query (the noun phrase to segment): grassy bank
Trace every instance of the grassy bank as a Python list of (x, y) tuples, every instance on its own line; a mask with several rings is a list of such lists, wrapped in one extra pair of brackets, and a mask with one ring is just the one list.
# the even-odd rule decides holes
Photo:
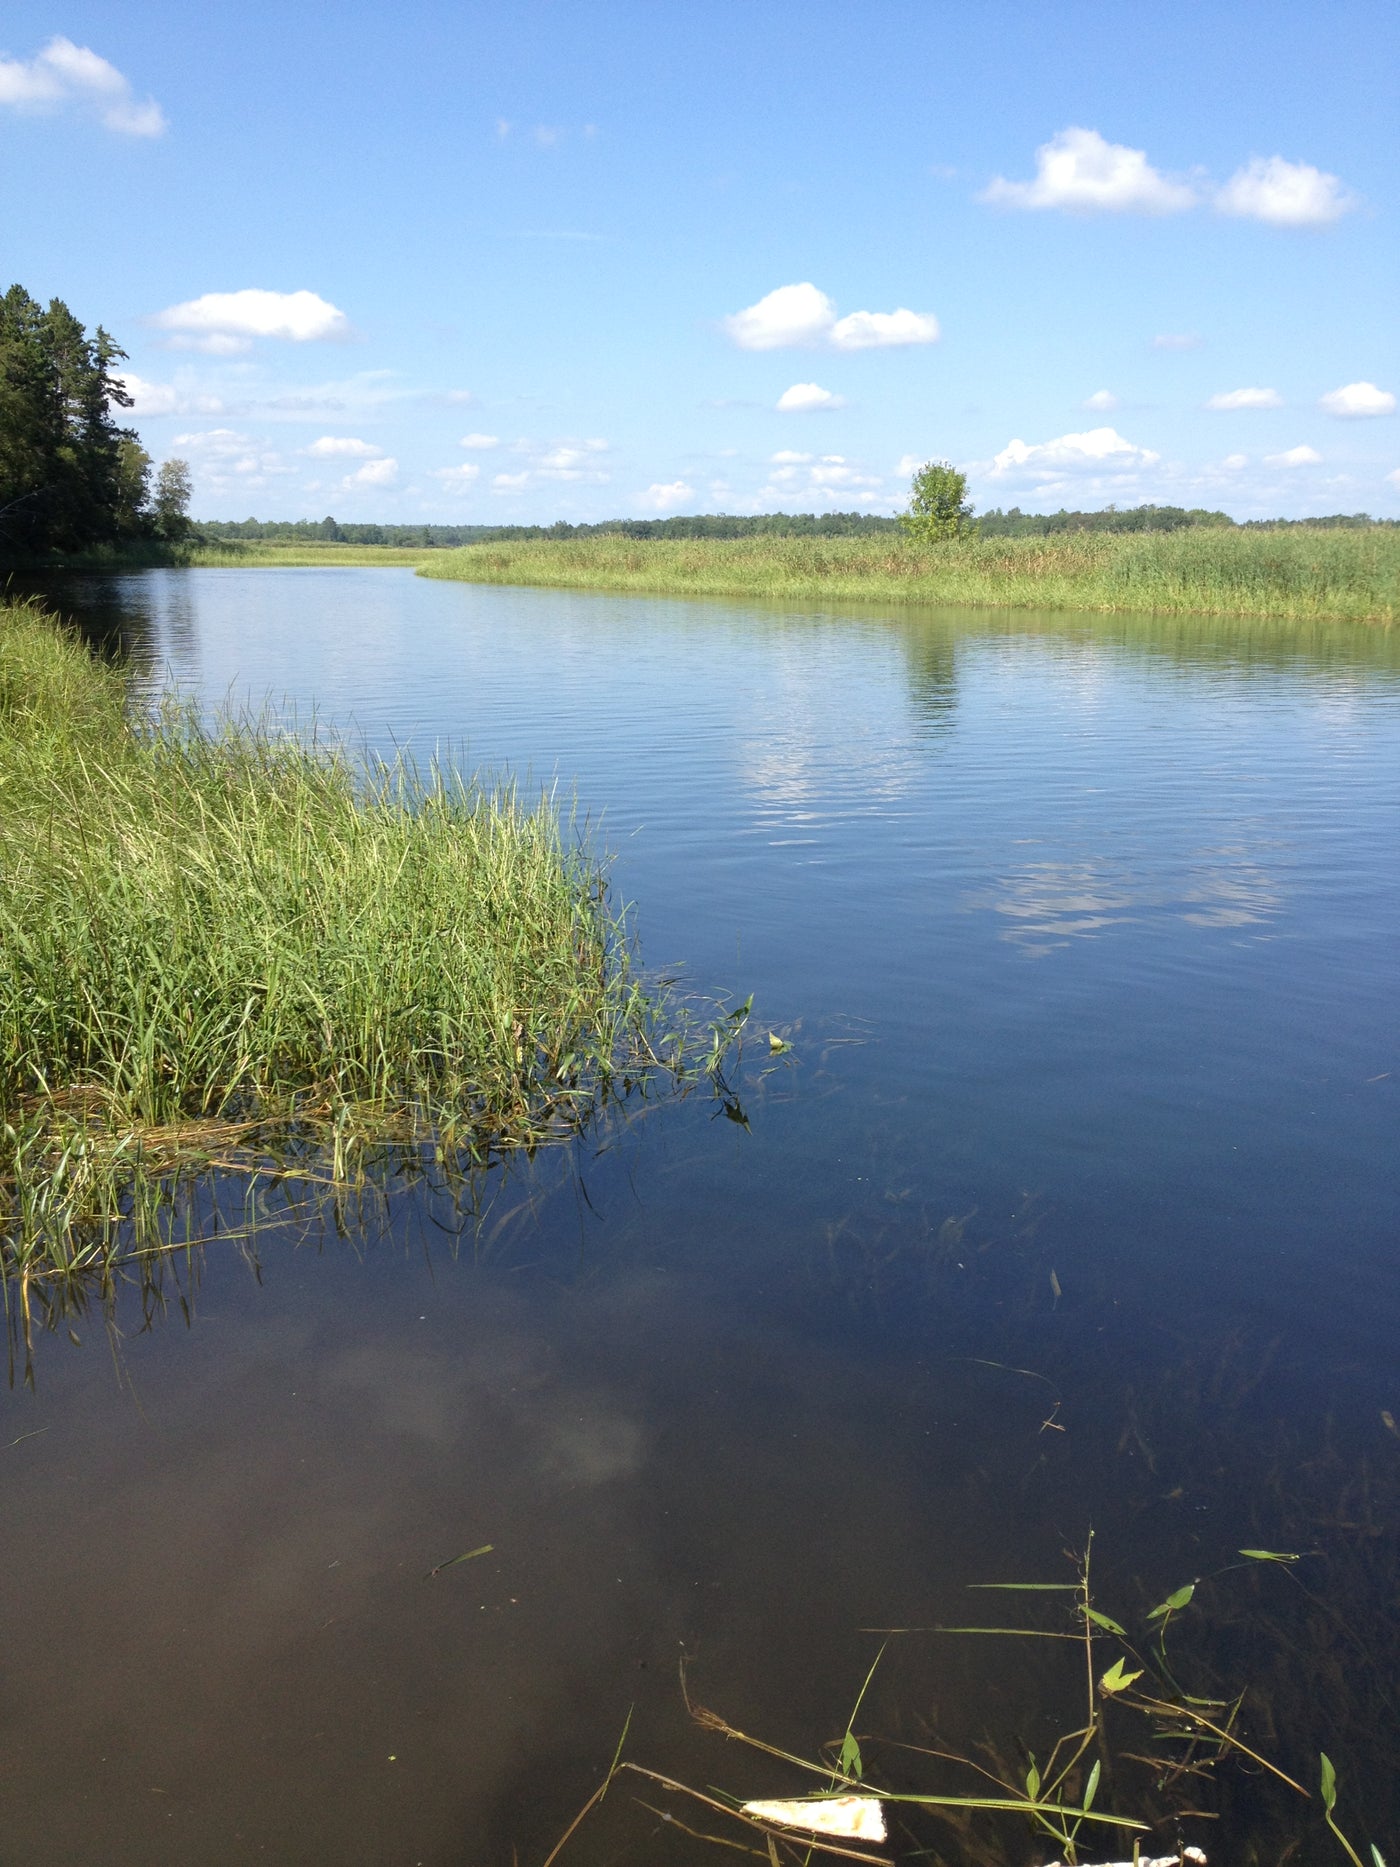
[(419, 565), (421, 575), (477, 582), (672, 594), (787, 598), (800, 600), (1143, 612), (1195, 612), (1307, 620), (1393, 622), (1400, 604), (1400, 531), (1233, 531), (1213, 528), (1165, 533), (1059, 535), (1054, 537), (965, 539), (927, 547), (899, 537), (636, 540), (614, 537), (484, 544), (434, 555)]
[(131, 1232), (162, 1178), (210, 1163), (285, 1173), (295, 1155), (306, 1173), (345, 1185), (358, 1147), (388, 1142), (482, 1157), (494, 1147), (571, 1131), (620, 1073), (646, 1067), (650, 1012), (596, 866), (572, 849), (557, 813), (432, 772), (422, 780), (401, 766), (365, 774), (340, 753), (239, 724), (204, 733), (180, 712), (128, 723), (124, 682), (31, 606), (0, 608), (0, 1269), (76, 1262)]

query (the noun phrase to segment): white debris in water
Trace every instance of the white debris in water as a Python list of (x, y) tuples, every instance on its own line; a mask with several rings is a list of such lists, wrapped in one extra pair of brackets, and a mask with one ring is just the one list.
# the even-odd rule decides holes
[[(1206, 1867), (1207, 1857), (1203, 1851), (1194, 1847), (1187, 1847), (1180, 1856), (1176, 1855), (1149, 1859), (1139, 1858), (1136, 1867)], [(1134, 1867), (1132, 1862), (1109, 1863), (1106, 1867)], [(1062, 1863), (1055, 1863), (1052, 1867), (1062, 1867)]]
[(885, 1841), (886, 1830), (882, 1807), (878, 1799), (873, 1797), (849, 1796), (749, 1801), (742, 1804), (742, 1813), (756, 1818), (815, 1834), (862, 1840)]

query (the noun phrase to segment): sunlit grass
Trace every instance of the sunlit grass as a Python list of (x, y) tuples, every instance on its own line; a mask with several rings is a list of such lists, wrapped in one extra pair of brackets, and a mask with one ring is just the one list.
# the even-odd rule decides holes
[(615, 536), (483, 544), (434, 555), (419, 565), (424, 576), (481, 582), (660, 593), (1047, 609), (1213, 613), (1288, 619), (1393, 622), (1400, 597), (1400, 530), (1252, 530), (1203, 528), (1166, 533), (1076, 534), (1029, 538), (968, 538), (927, 546), (899, 536), (714, 540), (636, 540)]
[(386, 1140), (475, 1153), (576, 1127), (616, 1079), (656, 1063), (648, 1032), (656, 1007), (640, 987), (601, 872), (548, 801), (530, 808), (511, 789), (485, 790), (444, 770), (360, 765), (331, 745), (301, 742), (255, 722), (202, 730), (179, 709), (128, 722), (124, 680), (33, 608), (0, 609), (0, 1261), (65, 1261), (83, 1224), (104, 1234), (132, 1218), (134, 1189), (186, 1164), (266, 1162), (272, 1132), (314, 1142), (318, 1175), (344, 1184), (357, 1147)]

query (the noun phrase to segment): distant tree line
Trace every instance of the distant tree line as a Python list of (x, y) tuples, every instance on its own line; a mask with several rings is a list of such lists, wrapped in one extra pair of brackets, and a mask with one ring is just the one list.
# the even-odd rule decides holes
[(306, 543), (318, 540), (351, 544), (452, 548), (468, 544), (612, 534), (638, 538), (738, 538), (760, 535), (793, 536), (838, 536), (895, 531), (896, 519), (857, 512), (820, 514), (702, 515), (656, 519), (619, 519), (577, 525), (561, 520), (548, 525), (432, 525), (341, 522), (330, 516), (318, 521), (202, 521), (198, 529), (207, 540), (281, 540)]
[(0, 559), (23, 560), (140, 540), (174, 540), (186, 536), (190, 481), (185, 462), (166, 461), (152, 487), (150, 459), (132, 429), (119, 425), (114, 413), (132, 405), (115, 367), (125, 355), (100, 325), (91, 337), (61, 299), (42, 306), (17, 284), (0, 297)]

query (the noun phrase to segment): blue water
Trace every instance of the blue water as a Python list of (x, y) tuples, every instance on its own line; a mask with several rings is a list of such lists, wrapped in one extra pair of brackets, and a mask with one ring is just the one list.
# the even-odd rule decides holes
[[(971, 1582), (1067, 1578), (1092, 1529), (1102, 1608), (1137, 1621), (1173, 1587), (1204, 1576), (1179, 1660), (1202, 1693), (1250, 1684), (1254, 1738), (1311, 1784), (1324, 1748), (1348, 1782), (1358, 1839), (1394, 1837), (1400, 1497), (1396, 1124), (1400, 1103), (1400, 642), (1381, 632), (1201, 620), (815, 610), (434, 584), (399, 570), (251, 570), (70, 580), (54, 596), (94, 632), (122, 638), (140, 687), (178, 686), (207, 710), (265, 703), (372, 750), (439, 754), (570, 798), (634, 913), (643, 965), (756, 1006), (735, 1080), (747, 1129), (696, 1097), (492, 1180), (486, 1221), (450, 1238), (448, 1204), (411, 1193), (310, 1246), (274, 1231), (167, 1273), (163, 1304), (135, 1288), (37, 1340), (33, 1381), (4, 1396), (4, 1467), (5, 1822), (16, 1862), (541, 1861), (604, 1769), (630, 1704), (637, 1760), (742, 1794), (797, 1794), (793, 1773), (690, 1726), (675, 1675), (745, 1729), (807, 1754), (840, 1731), (883, 1628), (1002, 1620)], [(872, 1735), (1016, 1760), (1083, 1713), (1053, 1643), (920, 1635), (897, 1638), (862, 1713)], [(1244, 1861), (1304, 1822), (1256, 1777), (1226, 1770), (1152, 1806), (1207, 1810), (1185, 1837)], [(639, 1778), (581, 1833), (564, 1860), (707, 1860), (715, 1851), (638, 1810)], [(895, 1857), (1051, 1859), (1023, 1826), (961, 1837), (935, 1824)], [(1295, 1570), (1220, 1571), (1254, 1546), (1307, 1553)], [(913, 1788), (928, 1769), (889, 1749), (878, 1767)], [(433, 1564), (488, 1541), (492, 1554), (425, 1579)]]

